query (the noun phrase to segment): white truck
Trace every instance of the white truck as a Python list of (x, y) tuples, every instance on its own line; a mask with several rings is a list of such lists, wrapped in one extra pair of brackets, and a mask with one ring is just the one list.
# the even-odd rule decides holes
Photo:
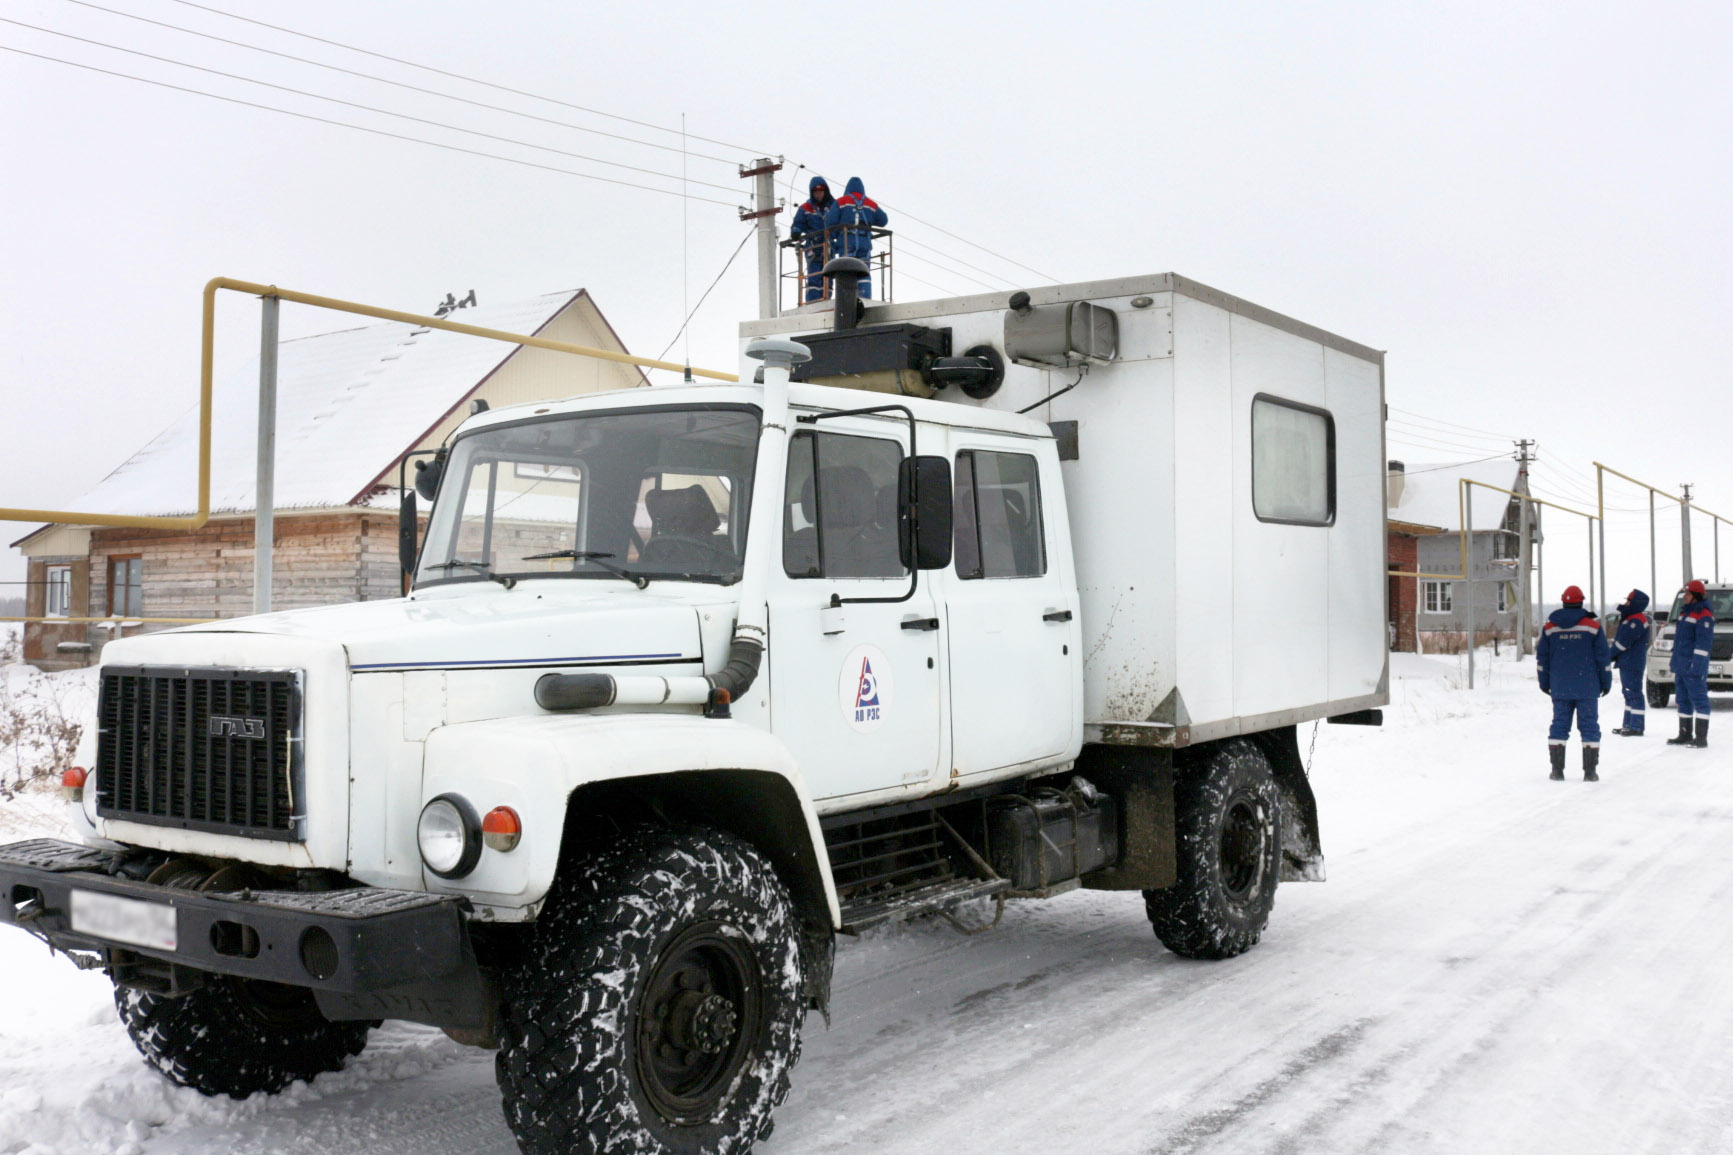
[(465, 422), (416, 483), (433, 502), (423, 543), (406, 494), (408, 597), (243, 618), (118, 641), (104, 651), (97, 736), (67, 783), (85, 839), (0, 846), (0, 916), (114, 979), (121, 1018), (151, 1065), (206, 1094), (268, 1093), (342, 1065), (383, 1018), (434, 1024), (471, 1045), (494, 1047), (507, 1120), (525, 1152), (742, 1152), (767, 1133), (788, 1087), (806, 1011), (826, 1008), (834, 936), (923, 912), (980, 920), (1007, 898), (1048, 898), (1079, 886), (1140, 892), (1158, 939), (1188, 958), (1228, 958), (1258, 941), (1280, 880), (1323, 877), (1318, 822), (1295, 728), (1318, 719), (1372, 723), (1386, 698), (1382, 354), (1170, 274), (865, 309), (840, 262), (835, 307), (742, 326), (759, 383), (644, 388), (482, 413)]

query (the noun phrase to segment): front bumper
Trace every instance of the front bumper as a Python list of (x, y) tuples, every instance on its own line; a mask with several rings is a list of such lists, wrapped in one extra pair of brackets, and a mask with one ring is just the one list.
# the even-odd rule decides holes
[[(101, 952), (106, 966), (121, 971), (129, 959), (150, 959), (195, 972), (212, 972), (312, 989), (327, 1019), (399, 1018), (453, 1027), (481, 1027), (491, 1015), (491, 1002), (471, 945), (460, 898), (367, 887), (322, 892), (273, 891), (205, 892), (177, 889), (116, 876), (123, 854), (45, 839), (0, 846), (0, 921), (21, 926), (65, 951)], [(73, 894), (103, 896), (172, 909), (173, 947), (103, 936), (74, 925)]]

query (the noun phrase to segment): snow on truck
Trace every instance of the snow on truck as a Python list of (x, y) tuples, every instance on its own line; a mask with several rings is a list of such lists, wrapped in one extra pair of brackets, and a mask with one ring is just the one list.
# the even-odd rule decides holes
[(486, 412), (468, 419), (416, 483), (433, 502), (424, 541), (406, 549), (414, 587), (404, 599), (271, 614), (120, 640), (104, 650), (95, 751), (74, 810), (85, 840), (0, 846), (0, 916), (114, 979), (120, 1016), (149, 1063), (205, 1094), (267, 1093), (342, 1065), (383, 1018), (428, 1023), (496, 1054), (506, 1117), (524, 1151), (743, 1152), (766, 1133), (789, 1085), (806, 1010), (826, 1008), (835, 936), (924, 912), (984, 920), (1008, 898), (1049, 898), (1078, 887), (1139, 891), (1160, 942), (1188, 958), (1229, 958), (1258, 941), (1280, 880), (1322, 878), (1319, 824), (1295, 728), (1317, 719), (1374, 723), (1386, 698), (1382, 354), (1171, 274), (867, 309), (841, 261), (833, 306), (741, 326), (756, 382), (647, 388)]

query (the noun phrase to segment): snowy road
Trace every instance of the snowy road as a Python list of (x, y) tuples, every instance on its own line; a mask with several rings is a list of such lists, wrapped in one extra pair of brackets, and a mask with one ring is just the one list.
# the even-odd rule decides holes
[[(1332, 878), (1323, 885), (1284, 885), (1263, 944), (1228, 963), (1188, 963), (1165, 952), (1150, 933), (1137, 895), (1088, 893), (1010, 907), (997, 931), (969, 940), (934, 924), (891, 929), (840, 948), (832, 1029), (810, 1018), (795, 1090), (763, 1152), (995, 1153), (1320, 1152), (1716, 1152), (1733, 1150), (1733, 983), (1725, 978), (1732, 950), (1733, 756), (1664, 747), (1669, 710), (1643, 742), (1610, 739), (1599, 785), (1560, 783), (1546, 781), (1542, 700), (1527, 669), (1502, 663), (1472, 695), (1452, 685), (1451, 666), (1405, 659), (1383, 731), (1323, 727), (1313, 768)], [(0, 938), (0, 967), (31, 979), (0, 994), (0, 1150), (243, 1153), (505, 1153), (517, 1150), (500, 1119), (489, 1057), (419, 1028), (386, 1027), (351, 1069), (270, 1101), (215, 1102), (172, 1088), (142, 1067), (112, 1016), (105, 979), (73, 973), (21, 934)], [(1733, 742), (1733, 702), (1721, 699), (1723, 740)]]

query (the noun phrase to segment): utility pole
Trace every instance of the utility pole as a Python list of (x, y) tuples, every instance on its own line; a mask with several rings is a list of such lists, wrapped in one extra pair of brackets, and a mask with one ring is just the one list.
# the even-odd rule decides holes
[(256, 615), (272, 611), (274, 528), (274, 467), (280, 297), (262, 297), (259, 402), (256, 465), (253, 611)]
[(1463, 494), (1464, 506), (1464, 520), (1463, 533), (1467, 539), (1465, 573), (1467, 628), (1467, 687), (1472, 691), (1475, 687), (1475, 580), (1476, 561), (1472, 525), (1472, 486), (1465, 485)]
[(1533, 457), (1530, 450), (1534, 443), (1530, 438), (1516, 442), (1519, 470), (1516, 488), (1524, 497), (1519, 500), (1520, 518), (1518, 571), (1520, 575), (1518, 606), (1519, 655), (1526, 656), (1533, 654), (1534, 646), (1531, 594), (1531, 568), (1533, 551), (1531, 545), (1531, 504), (1528, 500), (1528, 466)]
[(1682, 483), (1681, 517), (1682, 521), (1682, 585), (1692, 580), (1694, 570), (1692, 556), (1691, 523), (1690, 517), (1691, 503), (1691, 483)]
[(758, 261), (759, 315), (761, 319), (773, 318), (779, 315), (778, 237), (775, 218), (783, 207), (775, 202), (775, 173), (783, 167), (781, 159), (757, 158), (750, 166), (739, 171), (740, 178), (753, 178), (754, 184), (753, 209), (740, 211), (740, 219), (756, 221)]

